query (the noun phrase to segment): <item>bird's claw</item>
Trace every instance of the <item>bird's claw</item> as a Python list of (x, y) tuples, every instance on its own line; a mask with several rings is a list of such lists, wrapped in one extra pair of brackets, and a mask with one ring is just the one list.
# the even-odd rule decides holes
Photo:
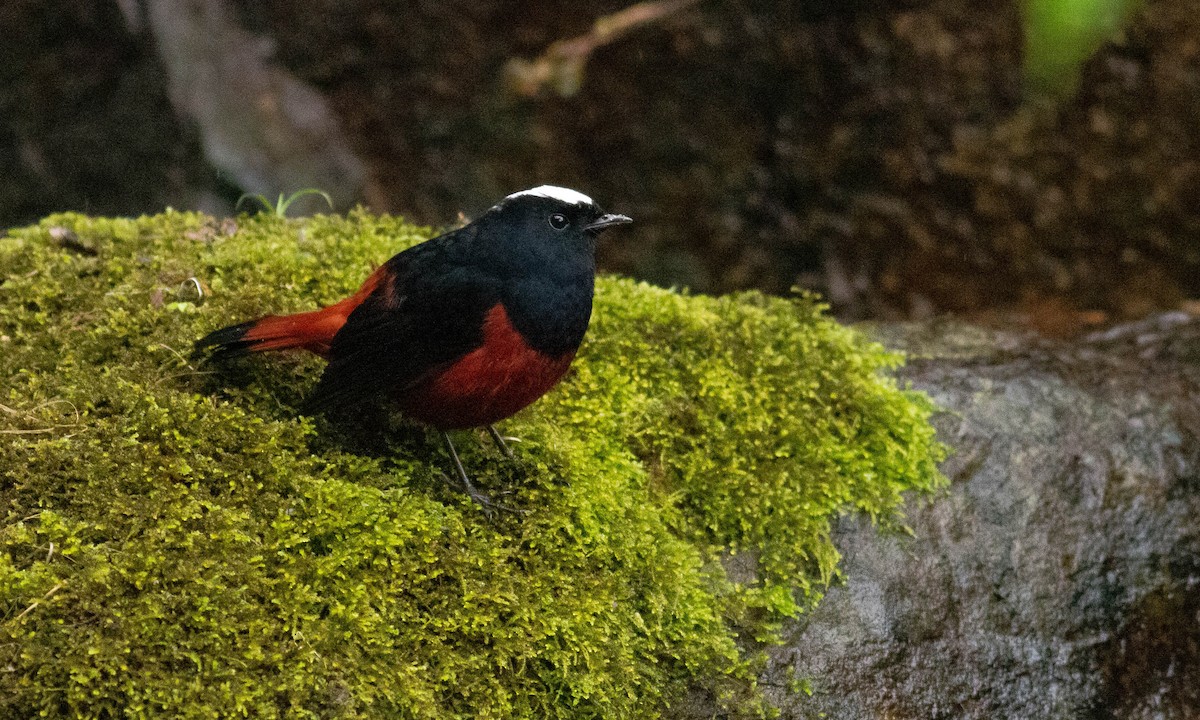
[(493, 501), (486, 495), (478, 491), (467, 492), (474, 502), (479, 505), (484, 512), (491, 518), (498, 511), (511, 513), (523, 516), (528, 515), (530, 511), (501, 504)]
[[(448, 433), (442, 432), (447, 450), (453, 461), (458, 479), (458, 485), (490, 516), (497, 510), (522, 514), (527, 514), (525, 511), (499, 504), (492, 501), (488, 496), (477, 490), (465, 471)], [(501, 448), (507, 451), (503, 441), (493, 427), (488, 426), (488, 430)], [(454, 484), (448, 477), (443, 475), (449, 483)]]
[[(493, 517), (497, 511), (506, 512), (522, 515), (528, 515), (530, 511), (501, 504), (494, 501), (486, 494), (475, 488), (473, 484), (468, 483), (464, 484), (461, 479), (457, 482), (445, 473), (441, 473), (441, 477), (449, 485), (461, 490), (477, 504), (489, 517)], [(499, 495), (504, 496), (514, 494), (513, 491), (501, 491)]]

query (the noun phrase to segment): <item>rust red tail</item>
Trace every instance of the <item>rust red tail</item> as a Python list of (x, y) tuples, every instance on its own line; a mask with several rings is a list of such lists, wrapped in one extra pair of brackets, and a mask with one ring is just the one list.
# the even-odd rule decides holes
[(198, 352), (211, 348), (213, 359), (231, 358), (249, 353), (289, 349), (303, 349), (325, 357), (328, 352), (332, 339), (345, 322), (349, 312), (340, 307), (341, 303), (320, 310), (283, 316), (270, 315), (251, 321), (216, 330), (198, 341), (195, 347)]
[(250, 321), (216, 330), (196, 342), (194, 355), (209, 353), (213, 359), (220, 360), (236, 357), (250, 353), (290, 349), (303, 349), (326, 358), (334, 337), (343, 326), (352, 311), (389, 277), (385, 266), (380, 266), (355, 294), (337, 303), (315, 311), (286, 315), (269, 315)]

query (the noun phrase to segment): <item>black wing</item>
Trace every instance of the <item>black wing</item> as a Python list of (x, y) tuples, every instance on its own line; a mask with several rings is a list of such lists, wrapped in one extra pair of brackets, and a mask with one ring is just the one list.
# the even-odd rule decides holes
[(500, 298), (500, 281), (472, 256), (473, 229), (469, 227), (428, 241), (398, 254), (386, 263), (388, 277), (353, 311), (332, 342), (328, 365), (307, 406), (314, 411), (343, 412), (402, 393), (427, 373), (449, 364), (482, 344), (482, 325), (485, 314)]

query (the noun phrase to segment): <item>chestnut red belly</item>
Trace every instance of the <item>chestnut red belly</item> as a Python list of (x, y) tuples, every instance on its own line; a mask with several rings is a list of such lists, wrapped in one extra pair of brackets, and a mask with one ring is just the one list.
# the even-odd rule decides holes
[(562, 378), (573, 359), (575, 350), (555, 357), (543, 354), (530, 346), (512, 324), (503, 305), (498, 303), (489, 311), (484, 320), (482, 345), (451, 364), (427, 374), (398, 399), (402, 411), (410, 417), (439, 429), (461, 429), (488, 425), (511, 416), (544, 395)]

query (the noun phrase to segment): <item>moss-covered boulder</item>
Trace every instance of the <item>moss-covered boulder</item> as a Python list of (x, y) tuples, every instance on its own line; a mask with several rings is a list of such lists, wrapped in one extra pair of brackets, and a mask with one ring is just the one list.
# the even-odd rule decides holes
[(710, 692), (736, 714), (759, 712), (755, 662), (780, 621), (812, 606), (837, 568), (829, 522), (850, 510), (896, 525), (902, 492), (936, 487), (939, 450), (927, 421), (930, 403), (880, 375), (898, 359), (828, 319), (810, 299), (693, 297), (611, 277), (600, 280), (592, 331), (564, 385), (503, 426), (520, 439), (515, 463), (464, 436), (464, 460), (483, 489), (528, 512), (491, 518), (442, 480), (447, 461), (436, 439), (396, 418), (371, 436), (300, 414), (298, 406), (319, 375), (320, 360), (301, 356), (256, 357), (227, 368), (202, 367), (187, 358), (192, 340), (220, 325), (266, 312), (298, 310), (333, 301), (353, 289), (376, 263), (429, 235), (399, 220), (361, 214), (296, 221), (259, 217), (219, 222), (202, 215), (171, 213), (134, 220), (58, 216), (0, 239), (0, 717), (366, 717), (370, 718), (653, 717), (688, 692)]

